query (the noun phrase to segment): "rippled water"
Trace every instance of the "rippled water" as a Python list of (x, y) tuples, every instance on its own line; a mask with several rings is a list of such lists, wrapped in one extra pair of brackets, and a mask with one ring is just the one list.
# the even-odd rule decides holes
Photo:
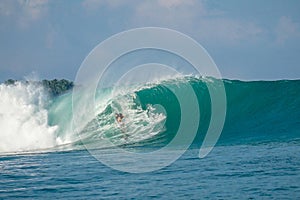
[(287, 143), (269, 143), (253, 145), (231, 146), (218, 146), (204, 159), (198, 159), (198, 149), (190, 149), (178, 160), (170, 166), (155, 172), (139, 174), (131, 174), (114, 170), (100, 163), (85, 150), (64, 152), (56, 152), (41, 154), (0, 156), (0, 199), (21, 197), (30, 199), (34, 198), (43, 199), (63, 198), (68, 199), (94, 199), (105, 198), (114, 199), (119, 198), (123, 199), (136, 198), (140, 199), (151, 198), (178, 199), (201, 199), (205, 198), (214, 199), (296, 199), (300, 198), (300, 142), (295, 141)]

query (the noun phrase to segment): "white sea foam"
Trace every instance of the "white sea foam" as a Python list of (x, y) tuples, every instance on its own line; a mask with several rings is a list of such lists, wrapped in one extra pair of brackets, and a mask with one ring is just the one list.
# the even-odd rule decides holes
[(27, 84), (18, 82), (13, 85), (9, 85), (1, 84), (0, 87), (0, 152), (7, 152), (30, 151), (54, 147), (56, 144), (56, 132), (57, 126), (48, 126), (48, 114), (44, 104), (47, 102), (47, 97), (42, 87), (35, 84)]

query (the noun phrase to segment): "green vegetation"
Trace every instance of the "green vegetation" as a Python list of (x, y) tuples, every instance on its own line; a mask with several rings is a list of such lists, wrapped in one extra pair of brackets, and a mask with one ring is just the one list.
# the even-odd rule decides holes
[(60, 80), (55, 79), (53, 80), (43, 80), (42, 82), (42, 86), (43, 84), (44, 88), (48, 90), (51, 95), (56, 96), (57, 96), (73, 88), (74, 85), (73, 82), (64, 79)]
[[(50, 95), (55, 96), (56, 96), (60, 95), (73, 88), (74, 87), (74, 83), (71, 81), (70, 81), (63, 79), (59, 80), (55, 79), (51, 80), (44, 80), (40, 82), (29, 82), (31, 83), (38, 84), (42, 84), (44, 88), (48, 91)], [(7, 80), (3, 83), (7, 85), (12, 85), (19, 81), (11, 79), (10, 79)], [(28, 85), (29, 81), (28, 81), (23, 82)]]
[(9, 79), (4, 82), (6, 85), (11, 85), (16, 84), (14, 83), (18, 81), (17, 80)]

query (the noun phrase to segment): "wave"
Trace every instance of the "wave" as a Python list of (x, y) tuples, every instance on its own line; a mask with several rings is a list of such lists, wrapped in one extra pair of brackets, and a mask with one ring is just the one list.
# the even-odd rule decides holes
[(37, 85), (25, 84), (18, 82), (13, 85), (0, 84), (0, 152), (27, 151), (37, 149), (54, 147), (57, 143), (55, 133), (57, 129), (57, 126), (48, 126), (48, 112), (46, 108), (47, 98), (43, 88)]
[[(218, 145), (224, 145), (296, 140), (300, 138), (300, 80), (259, 81), (220, 80), (209, 78), (188, 76), (163, 80), (158, 82), (141, 85), (130, 88), (119, 88), (117, 93), (113, 93), (113, 88), (108, 88), (98, 91), (100, 97), (96, 98), (97, 110), (94, 118), (82, 126), (78, 135), (73, 132), (72, 92), (56, 97), (48, 95), (44, 88), (35, 84), (24, 84), (17, 82), (12, 85), (0, 84), (0, 152), (15, 152), (70, 149), (84, 148), (84, 144), (97, 148), (108, 148), (114, 145), (124, 145), (130, 147), (159, 147), (164, 146), (172, 140), (177, 132), (181, 121), (180, 103), (172, 91), (172, 87), (184, 91), (188, 85), (192, 87), (197, 97), (200, 114), (199, 127), (193, 145), (200, 146), (209, 126), (211, 115), (211, 101), (208, 89), (208, 84), (214, 87), (219, 87), (222, 81), (225, 87), (227, 98), (227, 110), (225, 123)], [(115, 113), (122, 112), (125, 117), (122, 123), (118, 124), (115, 119)]]

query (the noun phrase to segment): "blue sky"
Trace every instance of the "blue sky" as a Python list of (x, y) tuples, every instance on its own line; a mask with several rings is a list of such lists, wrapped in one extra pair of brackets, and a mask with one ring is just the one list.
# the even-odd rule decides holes
[(130, 0), (76, 0), (72, 1), (38, 0), (0, 0), (0, 81), (10, 78), (19, 79), (30, 75), (34, 72), (42, 79), (63, 78), (74, 80), (77, 71), (85, 57), (96, 45), (110, 36), (119, 32), (137, 27), (152, 26), (171, 28), (187, 34), (204, 46), (216, 63), (224, 78), (249, 80), (266, 79), (300, 79), (300, 0), (251, 0), (246, 1), (236, 0)]

